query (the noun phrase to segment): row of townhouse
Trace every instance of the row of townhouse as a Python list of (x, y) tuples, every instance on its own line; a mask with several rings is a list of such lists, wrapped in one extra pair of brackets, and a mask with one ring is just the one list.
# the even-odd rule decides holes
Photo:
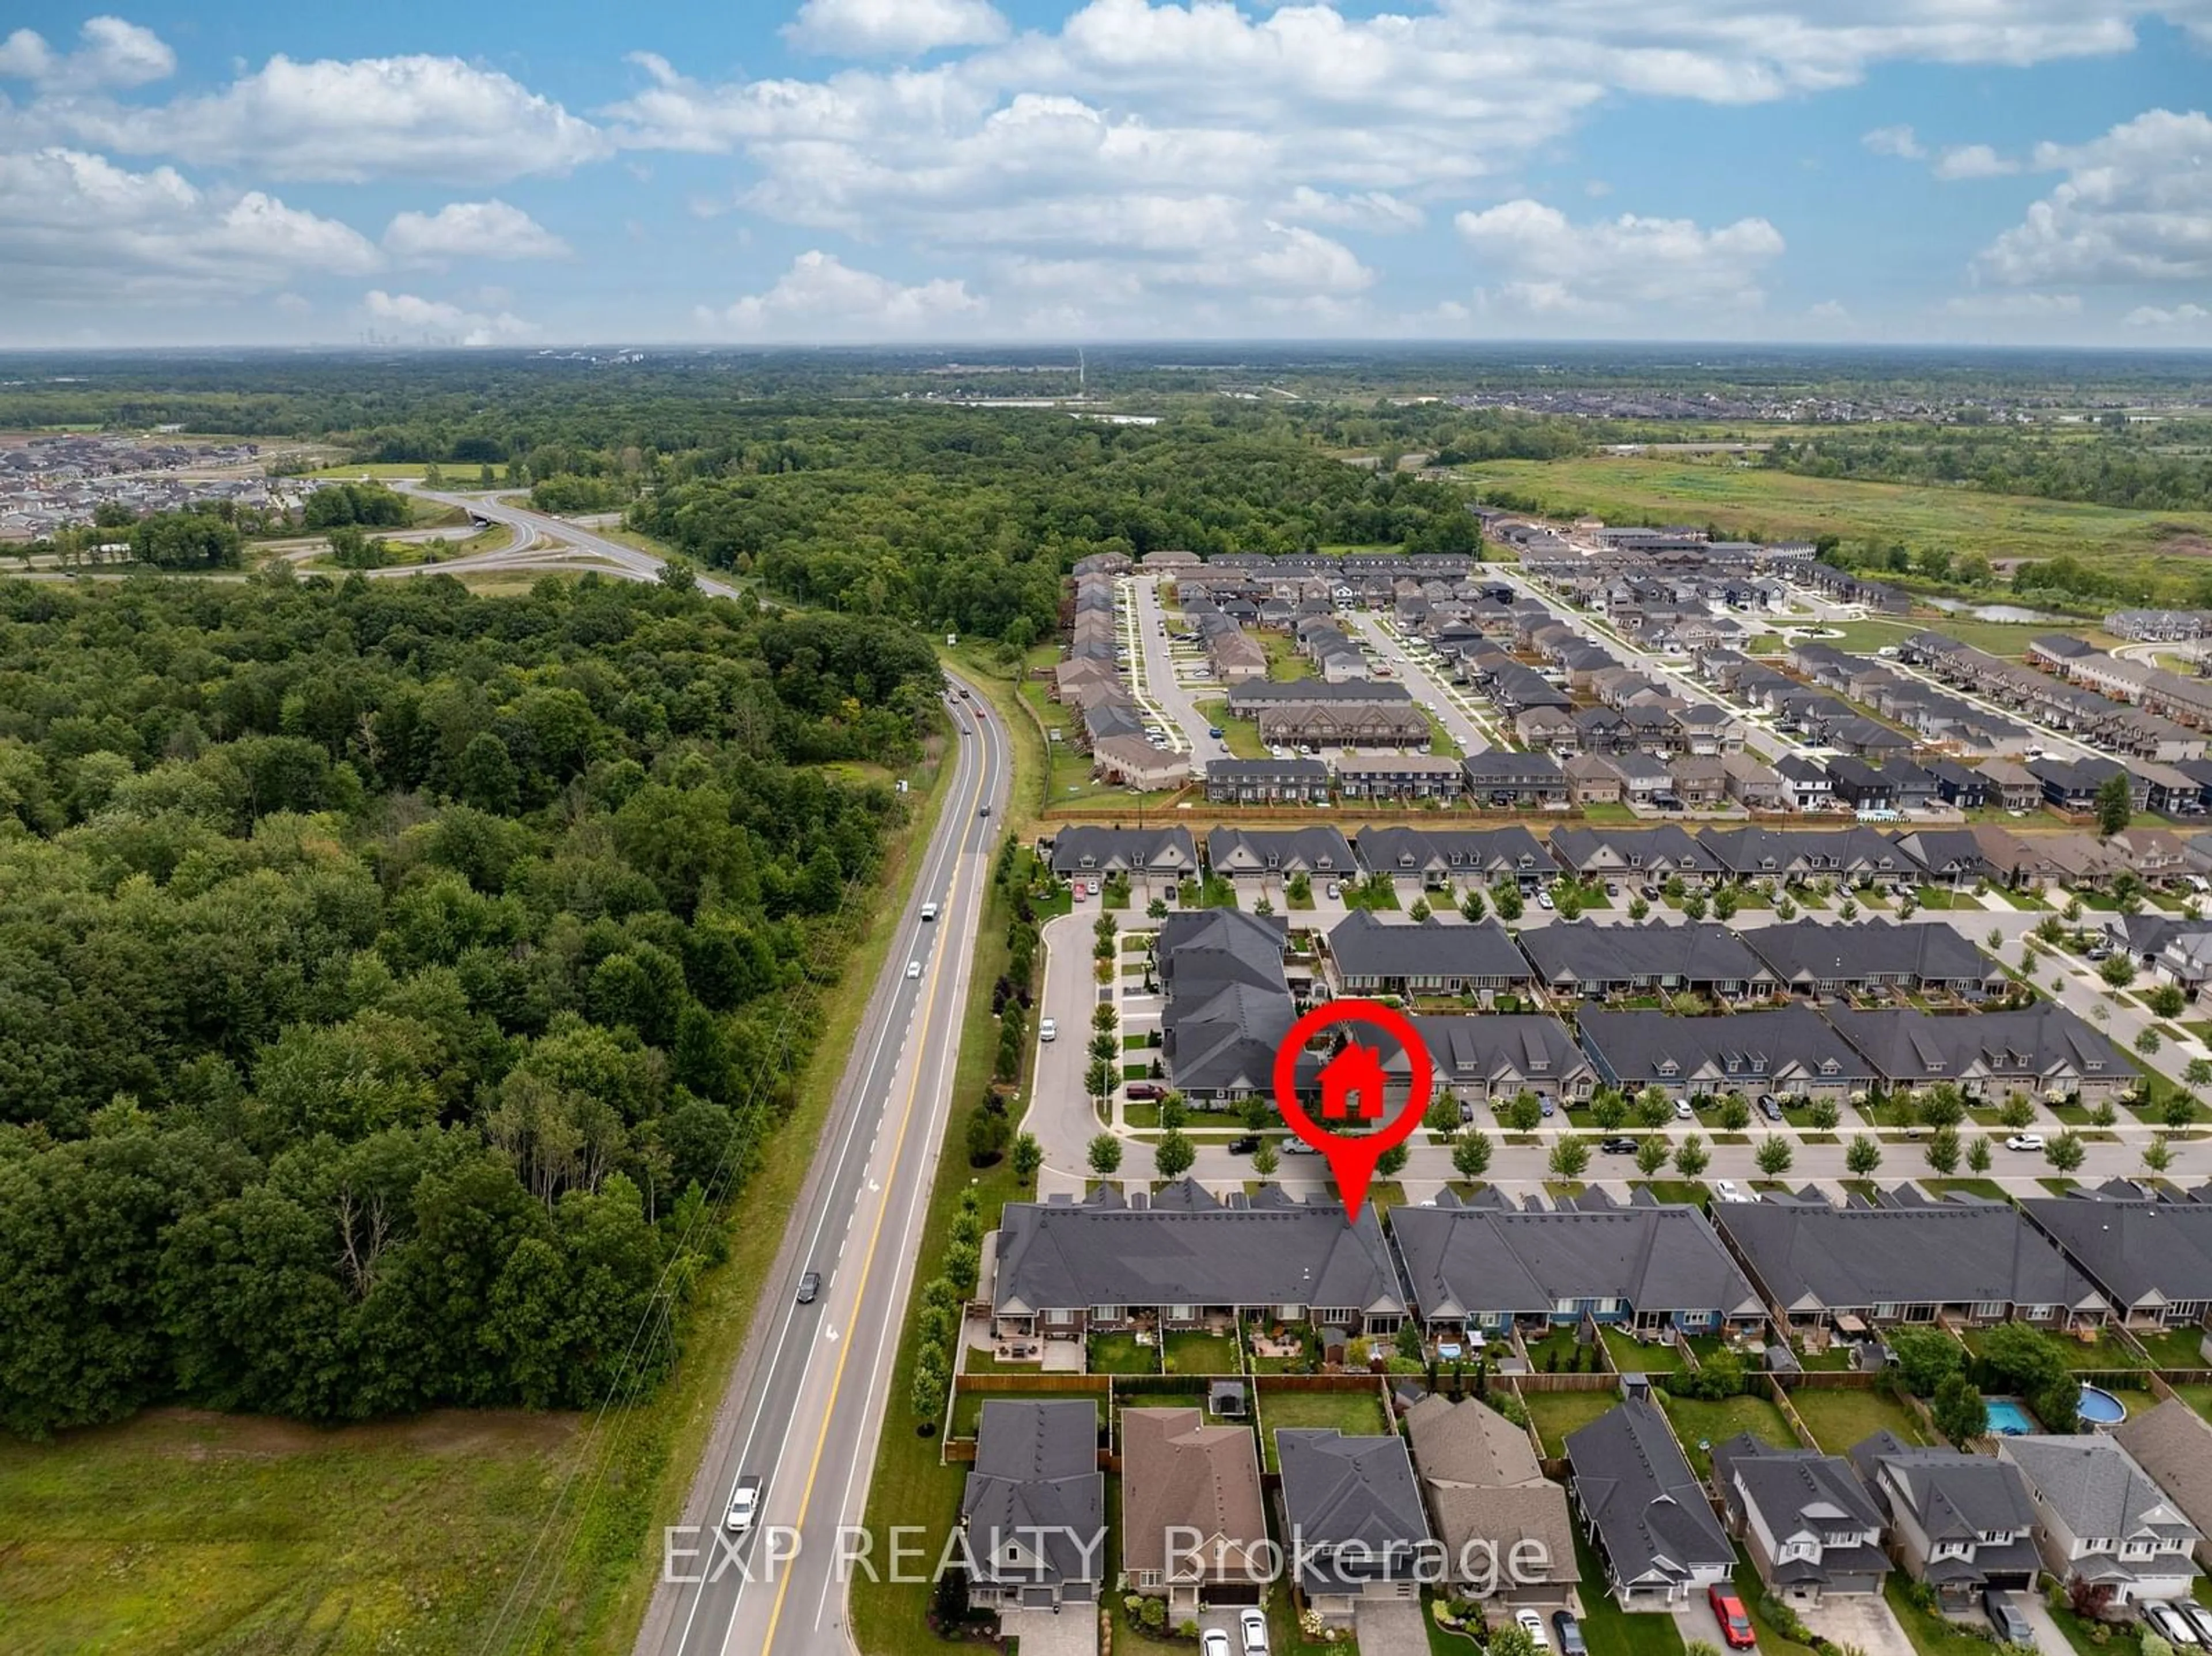
[(2035, 721), (2117, 754), (2167, 763), (2205, 757), (2205, 737), (2148, 710), (2119, 702), (2033, 666), (2000, 658), (1934, 631), (1913, 634), (1899, 646), (1900, 658), (1925, 670), (1946, 682), (2021, 712)]
[[(2212, 834), (2185, 840), (2168, 829), (2132, 827), (2105, 840), (2073, 831), (2024, 834), (1986, 822), (1962, 827), (1784, 828), (1754, 826), (1553, 827), (1545, 836), (1522, 824), (1464, 829), (1364, 826), (1347, 836), (1332, 823), (1284, 830), (1221, 827), (1207, 831), (1206, 863), (1214, 874), (1239, 883), (1272, 883), (1301, 874), (1322, 883), (1381, 873), (1441, 892), (1511, 881), (1530, 894), (1564, 877), (1663, 885), (1674, 878), (1695, 889), (1744, 883), (1778, 888), (1814, 883), (1890, 890), (1924, 883), (1959, 888), (1981, 882), (2031, 889), (2049, 884), (2100, 890), (2126, 871), (2155, 889), (2187, 883), (2212, 872)], [(1190, 828), (1177, 822), (1160, 828), (1073, 825), (1060, 829), (1048, 847), (1052, 871), (1067, 880), (1129, 875), (1176, 885), (1200, 873), (1200, 846)]]
[(2113, 656), (2069, 635), (2045, 635), (2030, 642), (2029, 661), (2070, 682), (2118, 701), (2127, 702), (2183, 724), (2201, 728), (2212, 724), (2212, 679), (2181, 675), (2152, 663)]

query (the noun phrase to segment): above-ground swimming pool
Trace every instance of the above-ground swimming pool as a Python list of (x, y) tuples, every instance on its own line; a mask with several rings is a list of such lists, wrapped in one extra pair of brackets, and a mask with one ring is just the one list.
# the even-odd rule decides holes
[(2081, 1387), (2078, 1410), (2081, 1422), (2090, 1425), (2107, 1426), (2119, 1423), (2126, 1419), (2128, 1411), (2124, 1402), (2111, 1392), (2085, 1383)]
[(1985, 1399), (1988, 1429), (1992, 1435), (2016, 1436), (2033, 1435), (2037, 1429), (2033, 1418), (2020, 1401), (2008, 1398), (1992, 1398)]

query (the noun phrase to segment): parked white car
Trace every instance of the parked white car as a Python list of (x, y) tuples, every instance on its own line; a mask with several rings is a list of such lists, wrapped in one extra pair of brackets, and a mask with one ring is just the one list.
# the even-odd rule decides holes
[(1243, 1656), (1271, 1656), (1266, 1615), (1258, 1608), (1246, 1607), (1239, 1612), (1239, 1628), (1243, 1648)]
[(2005, 1146), (2008, 1150), (2028, 1152), (2040, 1152), (2045, 1149), (2045, 1142), (2042, 1134), (2024, 1132), (2011, 1135), (2005, 1141)]
[(1056, 1040), (1056, 1021), (1049, 1016), (1041, 1020), (1039, 1029), (1039, 1040), (1043, 1042), (1051, 1042)]

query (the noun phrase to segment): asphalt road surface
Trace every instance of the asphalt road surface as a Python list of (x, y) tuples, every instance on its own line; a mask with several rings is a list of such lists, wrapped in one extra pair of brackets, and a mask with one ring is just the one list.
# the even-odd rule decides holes
[[(678, 1555), (651, 1604), (636, 1649), (671, 1656), (810, 1655), (852, 1648), (835, 1543), (839, 1526), (861, 1524), (890, 1380), (947, 1110), (977, 928), (1010, 778), (1006, 737), (983, 702), (954, 703), (958, 753), (939, 823), (925, 851), (908, 915), (872, 993), (805, 1191), (786, 1223), (785, 1241), (730, 1388), (672, 1549)], [(726, 1550), (714, 1536), (742, 1477), (762, 1480), (758, 1527), (743, 1544)], [(796, 1304), (799, 1278), (811, 1270), (824, 1279), (817, 1303)], [(934, 922), (918, 918), (925, 902), (939, 906)]]

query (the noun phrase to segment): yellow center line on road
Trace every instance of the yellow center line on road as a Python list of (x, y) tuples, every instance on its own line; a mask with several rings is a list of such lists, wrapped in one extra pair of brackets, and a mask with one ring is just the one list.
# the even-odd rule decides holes
[[(795, 1528), (804, 1530), (848, 1359), (858, 1339), (842, 1341), (817, 1438), (811, 1454)], [(856, 1317), (864, 1304), (867, 1284), (877, 1255), (895, 1181), (887, 1177), (861, 1264), (861, 1273), (854, 1301)], [(918, 1059), (892, 1150), (889, 1170), (895, 1172), (900, 1163), (927, 1060)], [(779, 1581), (762, 1648), (764, 1656), (774, 1651), (777, 1629), (794, 1570), (787, 1570)], [(936, 999), (951, 956), (950, 949), (939, 952), (939, 969), (933, 973), (919, 1027), (926, 1042)], [(946, 898), (947, 918), (956, 912), (963, 874), (964, 852), (956, 851), (951, 885)], [(963, 811), (969, 811), (976, 799), (987, 796), (992, 768), (986, 756), (978, 767), (979, 789), (963, 802)], [(979, 731), (977, 746), (985, 745)]]

